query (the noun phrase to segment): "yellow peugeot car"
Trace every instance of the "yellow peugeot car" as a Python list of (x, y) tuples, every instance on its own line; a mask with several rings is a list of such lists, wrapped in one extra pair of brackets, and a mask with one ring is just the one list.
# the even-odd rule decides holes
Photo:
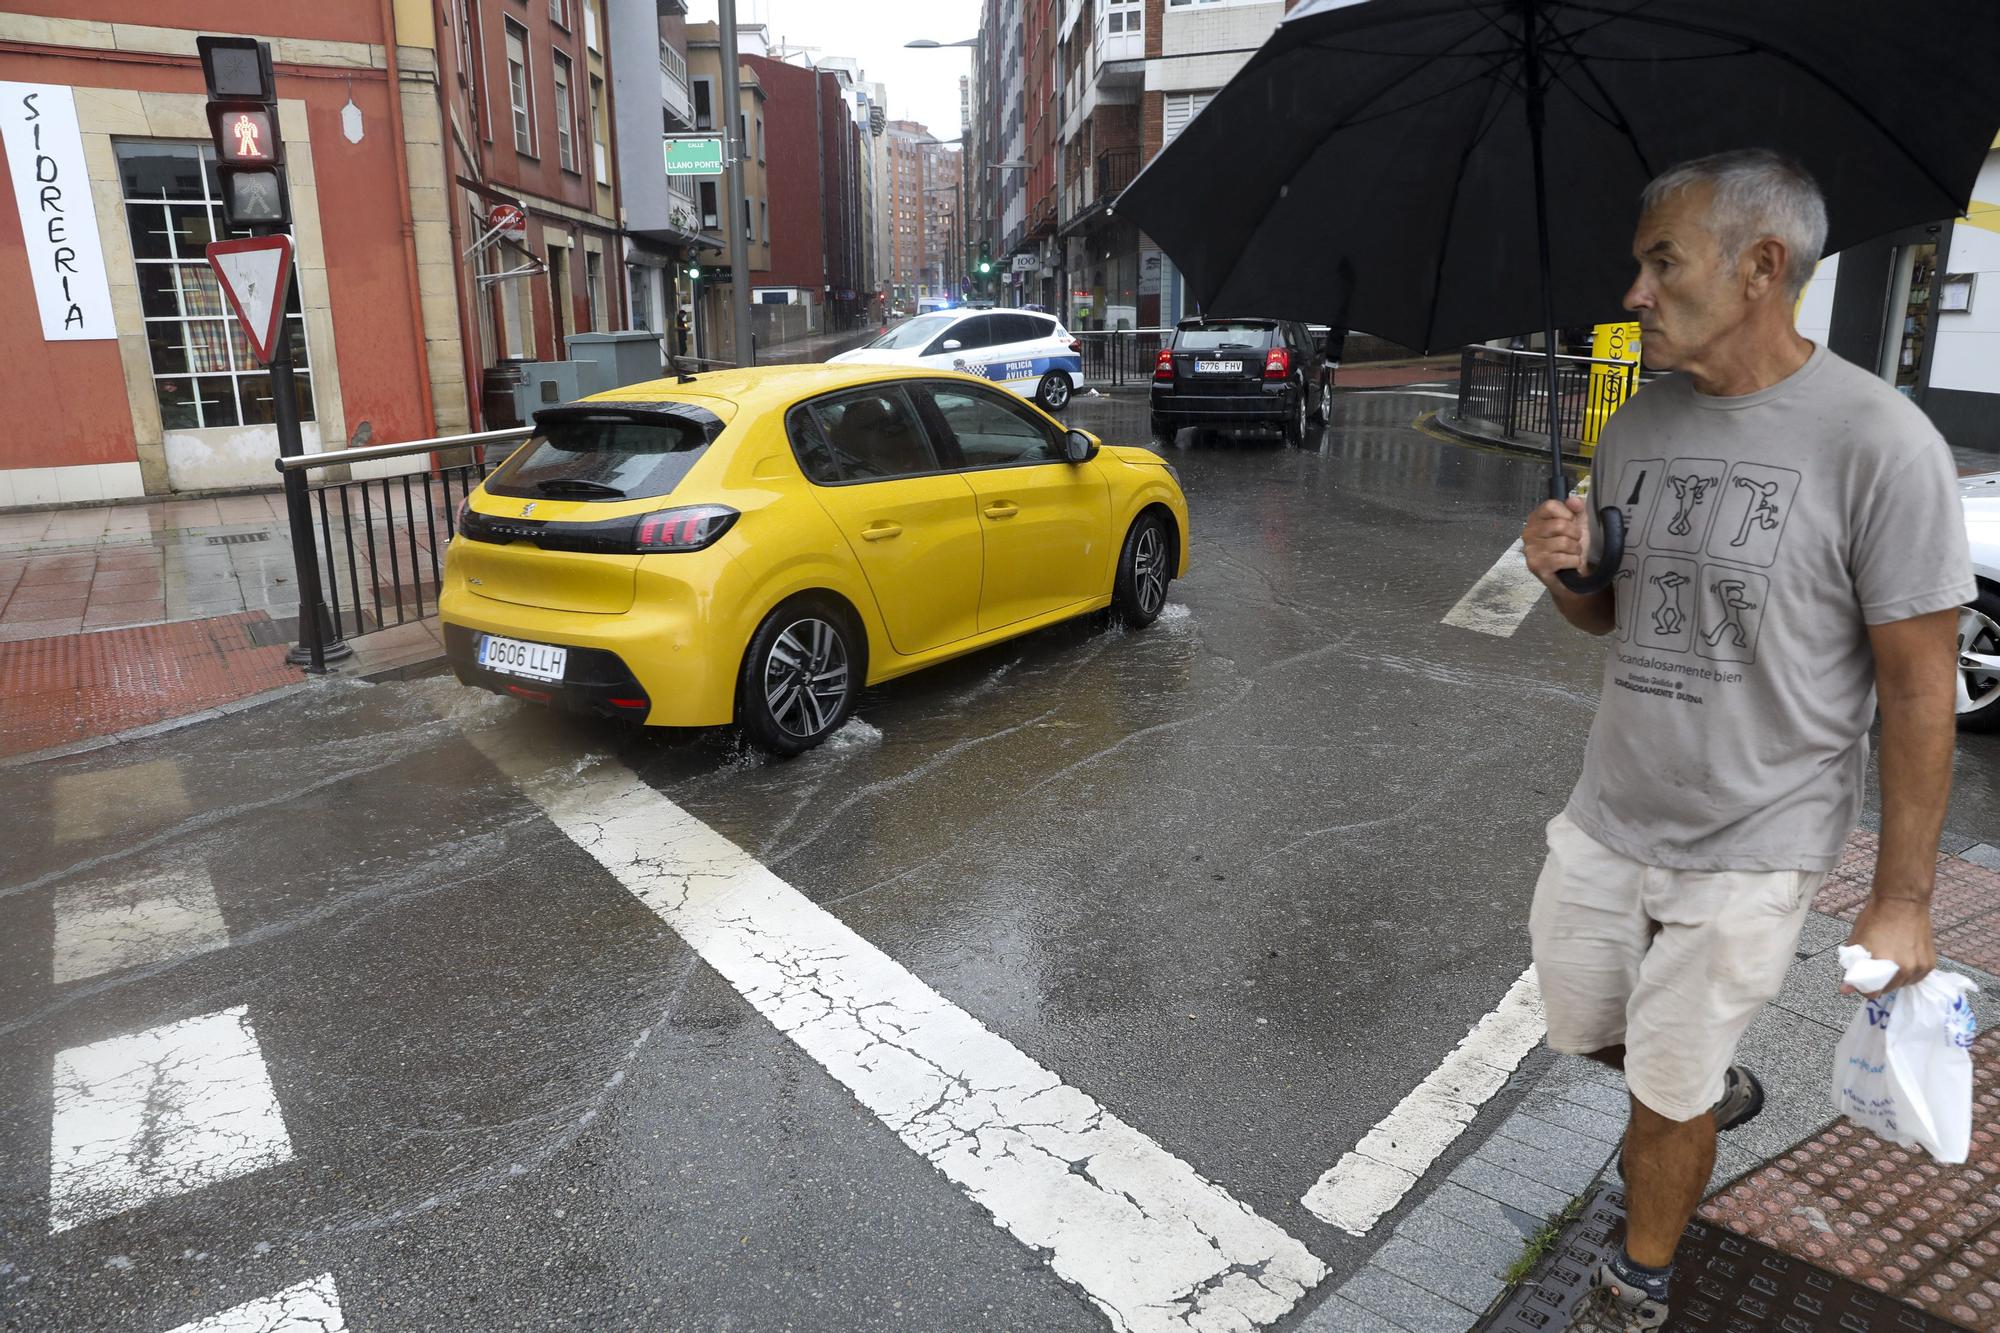
[(535, 433), (468, 496), (448, 549), (440, 607), (449, 660), (461, 682), (568, 709), (674, 727), (737, 725), (763, 749), (792, 755), (816, 745), (847, 720), (861, 688), (1108, 606), (1134, 627), (1153, 622), (1187, 563), (1187, 507), (1174, 471), (1150, 450), (1101, 444), (974, 376), (917, 368), (817, 365), (722, 370), (636, 385), (537, 413)]

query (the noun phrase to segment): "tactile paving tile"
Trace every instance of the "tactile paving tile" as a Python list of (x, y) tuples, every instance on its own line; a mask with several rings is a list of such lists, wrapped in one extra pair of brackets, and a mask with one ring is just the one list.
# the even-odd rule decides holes
[[(1699, 1219), (1688, 1226), (1676, 1258), (1675, 1288), (1667, 1333), (1967, 1333), (1973, 1331)], [(1475, 1327), (1478, 1333), (1558, 1333), (1566, 1326), (1570, 1310), (1588, 1288), (1591, 1276), (1623, 1238), (1625, 1196), (1609, 1184), (1598, 1184), (1587, 1198), (1578, 1216), (1558, 1236), (1550, 1260)]]
[(1804, 1262), (1820, 1265), (1874, 1290), (1975, 1329), (2000, 1330), (2000, 1077), (2000, 1031), (1981, 1034), (1972, 1047), (1975, 1083), (1970, 1152), (1964, 1165), (1940, 1165), (1919, 1149), (1900, 1148), (1843, 1118), (1739, 1179), (1702, 1205), (1701, 1220), (1757, 1237)]

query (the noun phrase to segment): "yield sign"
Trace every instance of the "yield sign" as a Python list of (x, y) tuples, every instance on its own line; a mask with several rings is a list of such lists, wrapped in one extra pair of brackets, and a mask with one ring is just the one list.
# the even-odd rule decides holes
[(209, 243), (206, 256), (231, 307), (235, 312), (259, 363), (269, 364), (282, 324), (291, 272), (292, 245), (290, 237), (282, 234)]

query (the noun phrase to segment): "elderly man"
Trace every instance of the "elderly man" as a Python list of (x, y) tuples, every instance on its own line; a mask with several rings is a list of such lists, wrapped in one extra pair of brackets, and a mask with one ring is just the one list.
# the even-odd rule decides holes
[(1641, 322), (1646, 365), (1678, 373), (1648, 385), (1608, 423), (1595, 459), (1596, 497), (1624, 508), (1629, 546), (1611, 590), (1574, 597), (1556, 575), (1591, 562), (1583, 501), (1546, 502), (1524, 527), (1526, 561), (1573, 626), (1613, 640), (1580, 782), (1548, 830), (1549, 854), (1535, 892), (1530, 926), (1552, 1046), (1623, 1069), (1632, 1103), (1623, 1158), (1630, 1217), (1623, 1252), (1602, 1268), (1572, 1318), (1571, 1330), (1648, 1330), (1665, 1324), (1674, 1248), (1712, 1173), (1716, 1134), (1757, 1114), (1764, 1092), (1733, 1052), (1750, 1021), (1779, 991), (1815, 891), (1836, 861), (1861, 804), (1870, 722), (1880, 706), (1882, 838), (1872, 894), (1849, 938), (1900, 967), (1890, 989), (1919, 980), (1935, 963), (1929, 904), (1954, 747), (1955, 607), (1975, 593), (1948, 449), (1920, 411), (1885, 383), (1798, 335), (1792, 313), (1825, 242), (1826, 209), (1812, 177), (1775, 153), (1732, 151), (1672, 168), (1647, 187), (1633, 251), (1640, 270), (1624, 301)]

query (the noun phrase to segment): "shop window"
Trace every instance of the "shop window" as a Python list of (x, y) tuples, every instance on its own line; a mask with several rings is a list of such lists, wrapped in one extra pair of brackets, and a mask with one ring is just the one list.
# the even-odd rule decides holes
[[(205, 249), (209, 241), (247, 236), (249, 231), (224, 226), (213, 150), (209, 145), (149, 141), (119, 141), (116, 150), (150, 359), (164, 430), (267, 424), (275, 420), (267, 370), (258, 364), (207, 263)], [(296, 276), (288, 289), (285, 327), (298, 373), (299, 410), (302, 421), (315, 419), (310, 364)]]

